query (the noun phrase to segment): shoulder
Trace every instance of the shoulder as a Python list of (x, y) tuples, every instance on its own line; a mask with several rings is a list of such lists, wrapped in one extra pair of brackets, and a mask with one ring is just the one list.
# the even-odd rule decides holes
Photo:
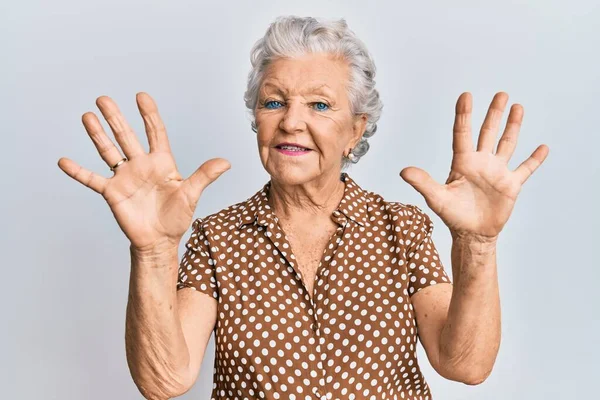
[(415, 204), (405, 203), (397, 201), (387, 201), (379, 194), (372, 192), (367, 192), (368, 202), (369, 206), (368, 211), (372, 220), (376, 219), (378, 217), (390, 220), (395, 225), (399, 225), (403, 226), (407, 224), (428, 225), (432, 224), (431, 218), (429, 216), (425, 211)]
[(243, 225), (254, 221), (259, 213), (264, 213), (263, 208), (267, 206), (266, 201), (268, 190), (270, 183), (268, 182), (256, 192), (245, 200), (228, 206), (218, 211), (197, 219), (193, 222), (196, 228), (201, 228), (210, 237), (216, 240), (220, 238), (227, 237), (236, 230), (240, 229)]
[(372, 222), (376, 222), (376, 229), (380, 230), (385, 225), (385, 232), (390, 232), (395, 243), (399, 243), (403, 249), (404, 257), (412, 257), (421, 245), (426, 244), (430, 241), (433, 233), (433, 222), (429, 215), (420, 207), (414, 204), (400, 202), (398, 201), (387, 201), (380, 196), (374, 193), (370, 193), (369, 210), (369, 218)]
[(199, 217), (194, 220), (192, 225), (194, 229), (199, 229), (207, 235), (218, 235), (224, 231), (229, 231), (233, 225), (237, 225), (247, 206), (248, 200), (240, 202), (228, 206), (218, 211), (203, 217)]

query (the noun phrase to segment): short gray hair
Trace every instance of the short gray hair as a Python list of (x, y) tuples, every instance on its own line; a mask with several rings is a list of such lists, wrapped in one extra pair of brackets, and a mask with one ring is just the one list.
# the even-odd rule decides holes
[(352, 162), (356, 163), (369, 149), (368, 139), (375, 133), (383, 106), (375, 86), (376, 67), (364, 43), (349, 29), (345, 19), (333, 20), (319, 20), (313, 17), (279, 16), (269, 27), (264, 36), (255, 43), (251, 51), (251, 59), (252, 69), (248, 75), (247, 89), (244, 95), (245, 105), (251, 112), (251, 126), (253, 131), (257, 132), (254, 112), (258, 99), (259, 90), (265, 70), (271, 62), (280, 57), (292, 57), (309, 53), (326, 52), (343, 58), (348, 62), (350, 69), (348, 92), (351, 110), (354, 115), (365, 113), (368, 117), (366, 128), (359, 142), (351, 151), (355, 155), (353, 162), (343, 157), (342, 168), (346, 168)]

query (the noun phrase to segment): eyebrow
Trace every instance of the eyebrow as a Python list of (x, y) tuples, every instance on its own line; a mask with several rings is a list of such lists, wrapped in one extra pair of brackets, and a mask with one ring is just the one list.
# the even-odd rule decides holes
[[(327, 84), (323, 83), (309, 88), (307, 89), (309, 93), (320, 93), (327, 96), (333, 97), (333, 92)], [(273, 83), (269, 82), (266, 82), (263, 87), (265, 89), (268, 87), (273, 87), (275, 90), (277, 92), (284, 95), (288, 93), (287, 90), (283, 90)]]

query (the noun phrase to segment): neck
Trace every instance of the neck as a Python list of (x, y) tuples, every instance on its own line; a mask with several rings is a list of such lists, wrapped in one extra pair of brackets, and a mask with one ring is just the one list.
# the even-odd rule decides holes
[(278, 218), (289, 221), (294, 220), (313, 221), (321, 218), (325, 218), (329, 219), (332, 213), (338, 206), (344, 196), (345, 183), (340, 180), (340, 174), (325, 178), (312, 180), (301, 184), (293, 185), (288, 185), (272, 179), (269, 191), (269, 203)]

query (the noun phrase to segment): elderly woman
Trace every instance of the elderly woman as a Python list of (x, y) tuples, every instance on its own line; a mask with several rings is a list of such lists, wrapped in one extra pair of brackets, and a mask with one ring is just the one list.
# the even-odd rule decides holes
[(167, 399), (188, 392), (197, 378), (211, 332), (216, 338), (212, 399), (433, 399), (416, 357), (419, 339), (433, 368), (445, 378), (473, 385), (483, 382), (492, 370), (500, 344), (500, 309), (495, 251), (499, 234), (508, 219), (522, 185), (547, 156), (548, 148), (542, 145), (514, 171), (508, 169), (523, 116), (523, 107), (513, 105), (495, 153), (494, 144), (508, 96), (501, 92), (494, 96), (474, 150), (471, 133), (471, 94), (464, 93), (457, 99), (451, 171), (445, 185), (437, 184), (425, 171), (412, 167), (402, 170), (399, 175), (416, 189), (453, 234), (451, 257), (454, 286), (446, 274), (432, 239), (433, 222), (418, 206), (389, 201), (363, 188), (342, 170), (365, 154), (383, 108), (375, 84), (375, 66), (364, 44), (349, 30), (344, 20), (323, 22), (313, 18), (279, 17), (252, 49), (252, 65), (245, 100), (252, 113), (260, 160), (272, 179), (250, 198), (206, 217), (196, 219), (182, 259), (178, 258), (178, 246), (191, 222), (198, 199), (205, 188), (231, 166), (225, 159), (210, 159), (186, 180), (178, 173), (157, 107), (149, 95), (140, 92), (136, 97), (149, 142), (149, 153), (145, 152), (114, 102), (105, 95), (97, 99), (98, 107), (111, 128), (124, 156), (108, 137), (94, 113), (83, 114), (83, 124), (103, 159), (115, 174), (108, 180), (64, 158), (58, 161), (62, 171), (104, 196), (131, 245), (131, 276), (126, 325), (127, 360), (136, 385), (147, 399)]

